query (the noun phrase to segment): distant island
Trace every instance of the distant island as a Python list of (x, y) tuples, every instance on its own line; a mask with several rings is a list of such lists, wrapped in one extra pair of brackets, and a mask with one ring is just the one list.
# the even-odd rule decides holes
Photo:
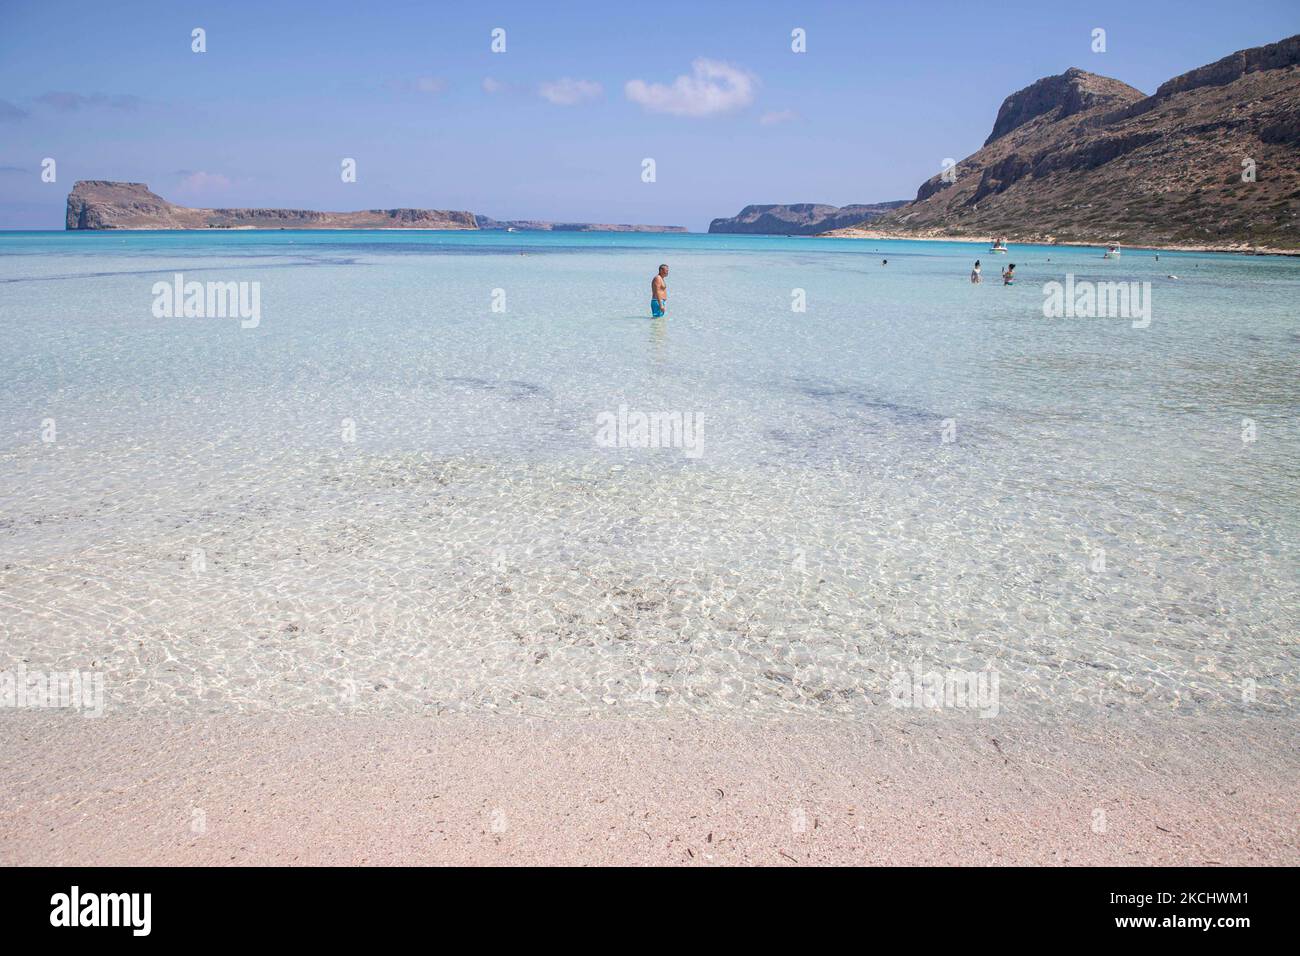
[(829, 235), (854, 237), (986, 239), (999, 236), (1022, 242), (1102, 243), (1289, 253), (1300, 251), (1300, 39), (1298, 35), (1273, 44), (1237, 52), (1168, 81), (1149, 96), (1123, 82), (1076, 69), (1042, 79), (1006, 98), (983, 148), (959, 162), (946, 179), (941, 171), (921, 185), (914, 201)]
[(713, 219), (708, 229), (708, 233), (784, 235), (814, 235), (838, 228), (856, 225), (876, 218), (892, 210), (907, 204), (908, 199), (872, 204), (858, 204), (841, 207), (815, 203), (748, 205), (736, 216)]
[(678, 226), (561, 222), (530, 220), (517, 220), (499, 221), (483, 215), (476, 215), (479, 230), (547, 231), (556, 232), (619, 232), (642, 233), (684, 233), (688, 231), (686, 227)]
[(465, 211), (404, 208), (340, 212), (269, 208), (192, 208), (174, 204), (153, 193), (146, 184), (97, 180), (77, 181), (67, 198), (66, 230), (100, 230), (299, 229), (392, 229), (614, 232), (686, 232), (685, 227), (671, 226), (553, 222), (529, 220), (503, 221)]

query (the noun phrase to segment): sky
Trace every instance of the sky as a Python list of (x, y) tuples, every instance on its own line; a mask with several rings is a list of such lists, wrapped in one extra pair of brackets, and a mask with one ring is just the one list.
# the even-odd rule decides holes
[[(267, 206), (337, 210), (402, 207), (460, 209), (499, 218), (685, 225), (696, 232), (751, 203), (823, 202), (836, 205), (910, 198), (947, 157), (960, 160), (983, 145), (1003, 98), (1037, 79), (1074, 66), (1117, 78), (1149, 93), (1166, 79), (1231, 53), (1300, 33), (1298, 0), (1034, 3), (862, 2), (463, 2), (94, 2), (0, 0), (0, 228), (62, 228), (66, 195), (77, 178), (143, 182), (174, 203), (202, 206)], [(356, 182), (343, 182), (342, 160), (356, 160)], [(193, 52), (193, 29), (205, 30), (206, 52)], [(55, 182), (41, 181), (45, 158), (55, 159)], [(806, 52), (793, 51), (795, 29), (804, 31)], [(1097, 28), (1105, 30), (1105, 52), (1092, 50)], [(504, 52), (491, 49), (496, 29), (504, 30)], [(645, 159), (654, 160), (654, 182), (644, 182)]]

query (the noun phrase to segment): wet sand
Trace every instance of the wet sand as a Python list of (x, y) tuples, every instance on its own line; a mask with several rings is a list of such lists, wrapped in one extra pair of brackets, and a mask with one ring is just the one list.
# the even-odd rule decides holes
[(1104, 723), (1018, 730), (1008, 720), (886, 713), (879, 722), (646, 720), (544, 721), (516, 717), (384, 718), (217, 717), (186, 721), (27, 712), (0, 715), (0, 862), (7, 864), (147, 865), (350, 864), (869, 864), (1270, 865), (1299, 863), (1294, 726), (1265, 718), (1214, 722), (1178, 720), (1125, 732)]

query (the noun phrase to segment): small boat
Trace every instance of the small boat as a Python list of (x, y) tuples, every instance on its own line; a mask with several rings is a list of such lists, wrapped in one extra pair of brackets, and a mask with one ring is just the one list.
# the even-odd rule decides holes
[(1107, 250), (1103, 257), (1106, 259), (1111, 259), (1120, 258), (1121, 254), (1120, 244), (1116, 243), (1108, 246)]
[(990, 247), (989, 252), (994, 253), (1000, 253), (1004, 254), (1010, 252), (1003, 238), (995, 239), (994, 245)]

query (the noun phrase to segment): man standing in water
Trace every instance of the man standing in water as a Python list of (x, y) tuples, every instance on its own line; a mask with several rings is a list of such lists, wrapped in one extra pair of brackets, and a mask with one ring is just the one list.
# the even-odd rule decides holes
[(661, 264), (656, 275), (652, 279), (651, 286), (652, 292), (651, 309), (653, 317), (660, 318), (666, 316), (666, 302), (667, 298), (666, 279), (670, 270), (666, 264)]

